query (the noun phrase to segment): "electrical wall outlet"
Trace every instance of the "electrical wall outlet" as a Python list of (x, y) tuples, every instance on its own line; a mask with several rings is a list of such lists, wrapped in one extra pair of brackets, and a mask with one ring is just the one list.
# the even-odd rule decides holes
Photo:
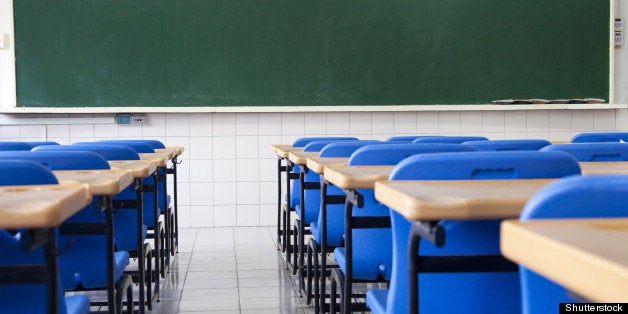
[(620, 17), (616, 17), (614, 20), (614, 31), (622, 31), (623, 29), (623, 19)]
[(615, 31), (614, 34), (614, 45), (617, 46), (623, 46), (624, 42), (623, 32), (621, 31)]
[(147, 119), (145, 115), (132, 115), (131, 118), (131, 124), (134, 125), (146, 125), (147, 123)]

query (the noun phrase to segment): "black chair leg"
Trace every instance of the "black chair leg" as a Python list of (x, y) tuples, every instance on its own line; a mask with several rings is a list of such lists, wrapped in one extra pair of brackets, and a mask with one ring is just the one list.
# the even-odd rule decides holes
[(313, 280), (316, 280), (317, 276), (317, 271), (318, 263), (312, 258), (317, 258), (317, 253), (315, 241), (311, 238), (307, 245), (306, 258), (306, 281), (305, 290), (306, 304), (310, 304), (312, 300), (313, 296), (312, 290)]
[[(122, 308), (123, 304), (122, 300), (125, 293), (127, 297), (127, 310), (131, 313), (133, 312), (134, 306), (133, 298), (132, 293), (132, 279), (130, 275), (123, 275), (116, 284), (115, 291), (115, 297), (116, 307), (115, 309), (117, 313), (122, 313)], [(129, 302), (128, 298), (130, 293), (131, 297)]]
[(292, 236), (293, 244), (291, 250), (292, 255), (291, 253), (290, 259), (292, 260), (291, 263), (293, 268), (292, 273), (292, 275), (296, 275), (299, 267), (297, 257), (299, 251), (298, 244), (299, 246), (298, 239), (298, 229), (297, 225), (299, 221), (295, 220), (294, 225), (292, 232), (293, 238)]
[[(334, 269), (330, 278), (331, 282), (330, 287), (330, 313), (334, 314), (338, 312), (337, 293), (338, 291), (342, 292), (344, 289), (344, 280), (338, 276), (338, 273), (342, 274), (341, 273), (340, 269)], [(340, 296), (340, 304), (343, 304), (342, 293)], [(342, 314), (342, 307), (340, 307), (340, 311)]]

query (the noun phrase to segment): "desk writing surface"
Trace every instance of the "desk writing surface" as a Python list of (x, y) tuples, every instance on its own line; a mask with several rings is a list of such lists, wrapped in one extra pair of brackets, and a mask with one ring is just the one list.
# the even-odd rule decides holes
[(306, 164), (308, 168), (318, 174), (324, 174), (324, 167), (335, 166), (342, 166), (346, 165), (349, 159), (348, 157), (309, 157)]
[(576, 294), (594, 302), (628, 302), (628, 250), (625, 246), (628, 242), (628, 218), (618, 219), (560, 219), (521, 221), (515, 220), (504, 221), (501, 226), (500, 246), (504, 256), (558, 283)]
[[(182, 155), (184, 151), (184, 147), (182, 146), (168, 146), (164, 149), (169, 150), (171, 150), (173, 153), (173, 157)], [(155, 150), (156, 153), (159, 150)]]
[(461, 220), (482, 219), (498, 219), (518, 217), (526, 202), (540, 189), (554, 180), (552, 179), (527, 179), (523, 180), (450, 180), (384, 181), (375, 183), (375, 198), (382, 203), (403, 215), (407, 220), (430, 220), (453, 219)]
[(87, 205), (92, 201), (92, 195), (89, 190), (87, 185), (76, 183), (62, 183), (57, 185), (41, 185), (7, 186), (0, 187), (0, 228), (6, 229), (29, 228), (41, 228), (57, 226)]
[(333, 166), (324, 168), (324, 176), (325, 180), (345, 190), (356, 189), (372, 189), (376, 181), (387, 180), (394, 167), (395, 166)]
[(154, 152), (157, 154), (163, 154), (167, 160), (168, 160), (172, 159), (175, 155), (176, 153), (174, 148), (165, 148), (163, 149), (154, 149)]
[(302, 151), (304, 147), (292, 147), (291, 145), (283, 144), (271, 144), (271, 151), (277, 155), (279, 157), (285, 159), (289, 157), (289, 153), (295, 151)]
[(620, 174), (628, 174), (628, 162), (624, 161), (623, 162), (580, 162), (581, 171), (583, 175), (597, 175)]
[(151, 160), (155, 161), (157, 167), (164, 167), (167, 165), (167, 161), (171, 158), (168, 158), (169, 153), (139, 153), (138, 156), (139, 154), (141, 160)]
[(155, 161), (151, 160), (113, 160), (108, 162), (112, 169), (124, 169), (131, 170), (131, 175), (135, 178), (144, 178), (149, 176), (156, 171), (157, 166)]
[(77, 182), (87, 184), (92, 194), (97, 195), (113, 195), (117, 194), (133, 183), (133, 178), (131, 170), (125, 169), (112, 169), (108, 170), (55, 170), (53, 173), (59, 182)]
[(154, 149), (155, 154), (156, 153), (164, 153), (168, 154), (167, 158), (170, 159), (174, 157), (182, 155), (184, 151), (184, 147), (182, 146), (168, 146), (168, 147), (160, 149)]
[(308, 157), (309, 158), (318, 156), (319, 152), (314, 152), (294, 151), (290, 151), (288, 155), (288, 159), (295, 164), (300, 165), (306, 165)]

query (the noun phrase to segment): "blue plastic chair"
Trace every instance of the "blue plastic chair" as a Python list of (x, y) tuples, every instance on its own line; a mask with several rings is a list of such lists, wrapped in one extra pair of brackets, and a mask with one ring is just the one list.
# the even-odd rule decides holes
[(572, 143), (598, 142), (628, 142), (628, 132), (594, 132), (590, 133), (581, 133), (574, 136), (571, 140)]
[[(0, 287), (0, 296), (1, 312), (6, 313), (45, 313), (47, 309), (47, 291), (45, 283), (21, 283), (17, 284), (3, 283)], [(32, 161), (3, 159), (0, 163), (0, 186), (10, 185), (58, 184), (56, 178), (45, 166)], [(23, 230), (10, 232), (0, 229), (0, 267), (26, 265), (45, 264), (44, 248), (40, 246), (34, 250), (26, 252), (22, 249), (30, 244), (24, 243), (26, 237), (22, 237)], [(86, 295), (77, 295), (65, 297), (62, 289), (59, 283), (56, 296), (58, 305), (57, 309), (58, 313), (89, 313), (90, 308), (89, 299)]]
[(32, 146), (24, 142), (0, 142), (0, 151), (8, 151), (21, 150), (26, 151), (31, 150)]
[[(346, 287), (341, 293), (341, 301), (346, 312), (350, 307), (363, 306), (359, 304), (350, 304), (352, 299), (345, 294), (351, 290), (352, 282), (356, 280), (369, 282), (378, 281), (388, 281), (390, 277), (392, 254), (391, 228), (359, 228), (353, 229), (353, 222), (346, 223), (347, 215), (343, 205), (339, 210), (327, 209), (327, 245), (334, 247), (334, 258), (340, 267), (332, 272), (332, 285), (339, 284)], [(351, 155), (348, 162), (348, 166), (368, 166), (395, 165), (404, 159), (414, 155), (421, 154), (452, 152), (473, 152), (474, 148), (457, 144), (418, 144), (409, 143), (405, 144), (371, 145), (360, 148)], [(362, 208), (352, 210), (352, 217), (385, 217), (384, 221), (389, 221), (389, 209), (374, 199), (374, 189), (359, 189), (355, 190), (363, 196), (364, 204)], [(346, 250), (347, 242), (343, 248), (342, 245), (346, 237), (351, 239), (352, 255), (351, 261), (348, 261)], [(351, 273), (347, 273), (347, 263), (351, 263)], [(320, 234), (313, 233), (315, 239), (320, 239)], [(351, 232), (351, 236), (347, 237), (346, 231)], [(323, 220), (319, 219), (317, 225), (321, 224)]]
[[(412, 156), (399, 163), (390, 175), (390, 180), (462, 180), (560, 178), (580, 173), (580, 168), (576, 160), (568, 154), (560, 152), (514, 151), (512, 152), (480, 152), (470, 153), (428, 154)], [(419, 273), (419, 308), (421, 313), (519, 313), (521, 304), (518, 273), (514, 272), (494, 273)], [(470, 255), (484, 254), (499, 255), (499, 220), (462, 221), (453, 221), (443, 220), (438, 223), (443, 228), (447, 238), (444, 246), (439, 248), (422, 238), (419, 245), (419, 255)], [(375, 313), (408, 313), (408, 236), (411, 223), (394, 210), (390, 210), (393, 233), (393, 264), (389, 290), (370, 289), (367, 293), (367, 306)]]
[[(580, 176), (563, 179), (548, 185), (535, 194), (526, 205), (520, 216), (520, 220), (574, 218), (605, 218), (628, 217), (628, 175), (604, 175), (602, 176)], [(524, 314), (549, 313), (555, 313), (559, 302), (571, 303), (580, 302), (571, 297), (563, 287), (520, 265), (520, 274), (522, 294), (522, 309)]]
[(556, 144), (545, 147), (540, 151), (562, 151), (570, 154), (575, 157), (578, 161), (585, 162), (625, 161), (628, 161), (628, 143), (615, 143), (607, 142), (601, 143), (583, 143), (561, 144)]
[(544, 147), (552, 144), (549, 141), (541, 139), (515, 139), (513, 140), (492, 140), (470, 141), (462, 143), (464, 145), (468, 145), (474, 147), (480, 151), (501, 151), (524, 150), (539, 150)]
[(473, 141), (489, 140), (485, 137), (481, 136), (431, 136), (429, 137), (420, 137), (413, 141), (413, 143), (440, 143), (459, 144), (464, 142)]

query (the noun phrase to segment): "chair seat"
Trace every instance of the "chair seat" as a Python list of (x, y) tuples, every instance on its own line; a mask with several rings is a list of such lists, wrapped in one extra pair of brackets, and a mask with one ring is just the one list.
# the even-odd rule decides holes
[(68, 314), (82, 314), (89, 313), (90, 309), (90, 305), (89, 298), (85, 295), (75, 295), (73, 296), (65, 297), (66, 306)]
[(386, 313), (386, 307), (388, 295), (388, 290), (382, 289), (368, 289), (366, 296), (366, 306), (375, 314), (380, 314)]
[[(386, 271), (386, 267), (382, 267), (384, 264), (378, 258), (378, 256), (385, 255), (380, 252), (375, 251), (363, 252), (361, 250), (360, 255), (356, 261), (356, 255), (354, 255), (353, 266), (353, 278), (361, 280), (375, 280), (381, 275), (388, 281), (390, 277), (390, 271)], [(344, 247), (339, 247), (334, 250), (334, 258), (343, 272), (346, 273), (346, 255)]]
[[(100, 288), (106, 286), (106, 274), (95, 273), (97, 274), (83, 274), (79, 275), (77, 279), (82, 283), (83, 287), (88, 289), (95, 288)], [(118, 281), (122, 276), (126, 267), (129, 263), (130, 260), (129, 253), (125, 251), (119, 251), (114, 253), (114, 281)]]

